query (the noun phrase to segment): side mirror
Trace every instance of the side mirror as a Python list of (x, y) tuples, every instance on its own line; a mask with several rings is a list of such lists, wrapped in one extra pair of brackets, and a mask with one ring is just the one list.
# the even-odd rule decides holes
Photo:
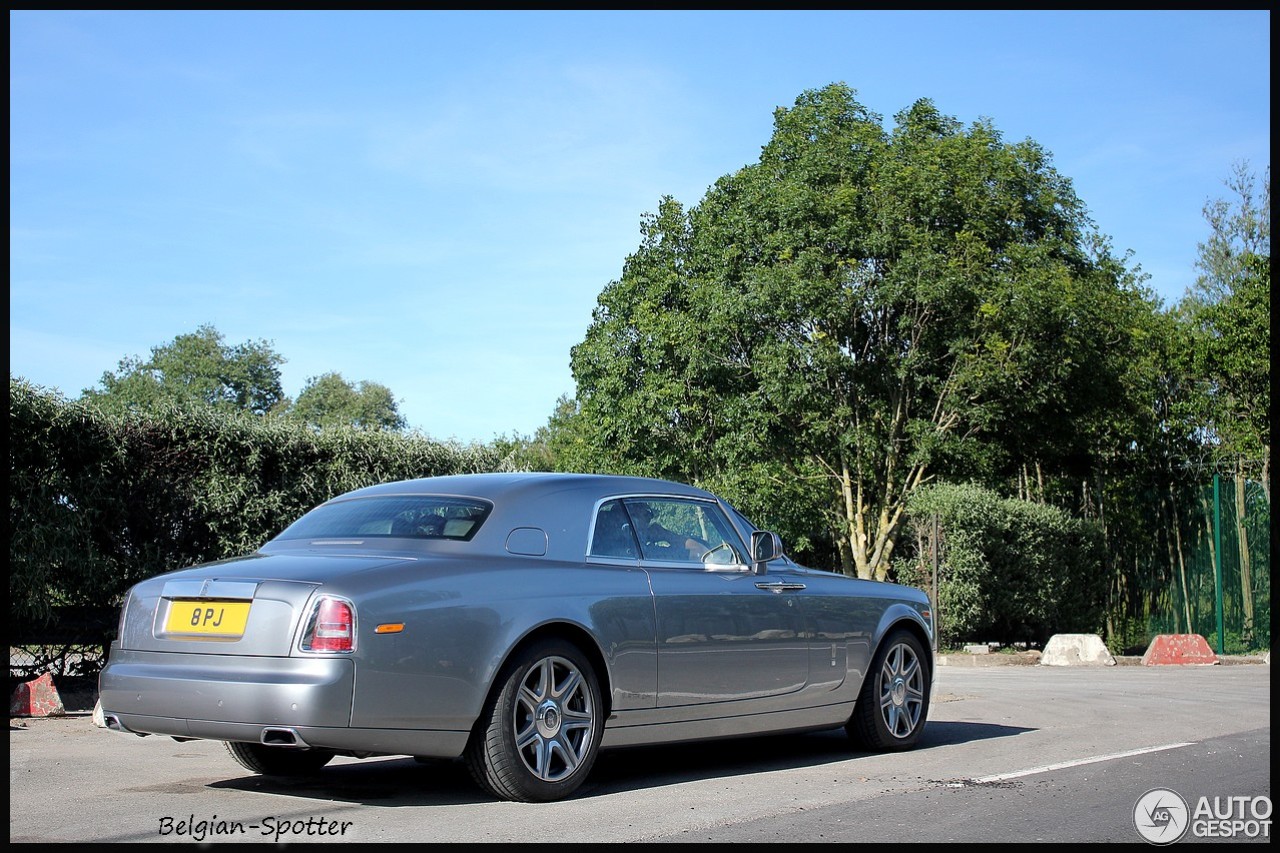
[(753, 531), (751, 538), (751, 558), (755, 574), (764, 574), (766, 564), (783, 556), (783, 547), (780, 537), (775, 533), (764, 531)]

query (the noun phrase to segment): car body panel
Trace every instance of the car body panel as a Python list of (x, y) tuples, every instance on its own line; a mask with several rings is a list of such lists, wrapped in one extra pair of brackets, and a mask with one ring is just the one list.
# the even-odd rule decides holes
[(279, 658), (123, 650), (114, 646), (111, 651), (112, 676), (104, 681), (100, 697), (104, 707), (119, 715), (138, 715), (185, 720), (216, 720), (265, 726), (319, 726), (338, 727), (351, 725), (351, 699), (355, 678), (355, 663), (349, 659), (323, 658)]
[(656, 677), (652, 607), (646, 576), (637, 569), (601, 568), (579, 564), (555, 566), (564, 583), (550, 586), (542, 574), (545, 564), (531, 565), (529, 559), (512, 557), (485, 571), (468, 571), (466, 560), (453, 563), (461, 569), (436, 587), (416, 586), (407, 578), (376, 592), (359, 592), (363, 621), (404, 623), (403, 632), (363, 637), (353, 721), (357, 725), (412, 729), (425, 718), (438, 720), (445, 727), (469, 731), (508, 652), (527, 635), (546, 625), (572, 626), (593, 637), (608, 669), (614, 708), (651, 707)]
[(705, 572), (693, 568), (648, 568), (658, 620), (658, 705), (663, 707), (764, 698), (802, 692), (809, 683), (809, 652), (803, 612), (791, 595), (779, 595), (756, 587), (759, 577), (750, 573)]

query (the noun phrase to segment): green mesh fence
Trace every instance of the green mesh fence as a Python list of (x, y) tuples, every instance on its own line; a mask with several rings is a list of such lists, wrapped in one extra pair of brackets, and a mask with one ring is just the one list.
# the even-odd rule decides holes
[[(1269, 501), (1259, 483), (1221, 476), (1216, 483), (1202, 487), (1194, 516), (1182, 524), (1182, 559), (1178, 562), (1175, 555), (1169, 576), (1169, 593), (1159, 611), (1149, 617), (1149, 634), (1188, 633), (1202, 634), (1217, 652), (1236, 655), (1270, 648), (1271, 558)], [(1215, 555), (1220, 562), (1220, 574), (1215, 562)]]

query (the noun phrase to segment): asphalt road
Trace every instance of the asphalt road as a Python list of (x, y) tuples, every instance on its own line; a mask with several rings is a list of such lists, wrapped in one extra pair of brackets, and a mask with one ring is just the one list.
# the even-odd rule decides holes
[(907, 754), (874, 755), (852, 751), (842, 731), (606, 752), (580, 792), (568, 801), (534, 805), (499, 802), (482, 795), (457, 763), (418, 764), (410, 759), (338, 759), (313, 780), (292, 784), (246, 774), (217, 743), (134, 737), (95, 728), (87, 715), (10, 721), (10, 842), (775, 842), (1143, 842), (1134, 824), (1135, 805), (1148, 790), (1166, 788), (1188, 804), (1181, 818), (1191, 841), (1200, 797), (1219, 812), (1245, 810), (1241, 821), (1200, 819), (1200, 830), (1230, 831), (1234, 840), (1270, 840), (1270, 665), (1204, 667), (1056, 667), (940, 668), (931, 716), (920, 748)]

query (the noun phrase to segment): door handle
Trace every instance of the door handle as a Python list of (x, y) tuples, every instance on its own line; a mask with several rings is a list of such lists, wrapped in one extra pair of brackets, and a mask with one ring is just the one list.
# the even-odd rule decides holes
[(796, 591), (805, 589), (806, 585), (802, 583), (792, 582), (779, 582), (759, 582), (755, 584), (756, 589), (767, 590), (776, 594), (786, 591)]

